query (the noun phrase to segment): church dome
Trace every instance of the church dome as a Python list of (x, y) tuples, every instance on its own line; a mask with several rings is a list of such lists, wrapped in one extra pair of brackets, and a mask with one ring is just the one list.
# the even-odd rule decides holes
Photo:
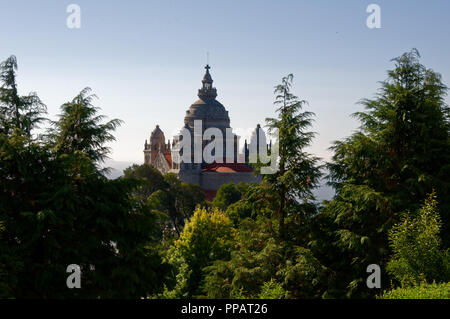
[(192, 128), (194, 124), (194, 120), (202, 120), (204, 123), (204, 127), (212, 126), (225, 128), (230, 126), (230, 121), (228, 112), (220, 102), (216, 100), (217, 93), (216, 88), (212, 87), (213, 80), (209, 72), (210, 68), (208, 64), (205, 68), (206, 72), (202, 81), (202, 88), (199, 90), (198, 95), (199, 99), (191, 105), (185, 116), (185, 124), (188, 124)]
[(199, 99), (191, 105), (189, 109), (186, 114), (186, 118), (199, 119), (221, 119), (229, 121), (228, 111), (226, 111), (225, 107), (221, 103), (214, 99)]

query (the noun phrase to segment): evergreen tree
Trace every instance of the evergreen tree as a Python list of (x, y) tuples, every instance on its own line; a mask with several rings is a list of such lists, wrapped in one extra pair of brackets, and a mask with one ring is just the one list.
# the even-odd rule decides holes
[(225, 212), (237, 226), (237, 238), (229, 260), (219, 260), (206, 269), (205, 290), (208, 298), (255, 298), (265, 294), (267, 287), (275, 287), (278, 292), (283, 291), (286, 298), (318, 298), (324, 293), (328, 280), (329, 273), (306, 247), (309, 236), (310, 220), (317, 212), (312, 191), (317, 184), (321, 175), (319, 159), (307, 153), (304, 149), (311, 144), (314, 133), (308, 131), (311, 125), (313, 113), (301, 110), (305, 103), (290, 93), (293, 76), (290, 75), (282, 79), (282, 83), (275, 87), (276, 101), (278, 117), (267, 119), (270, 133), (278, 133), (276, 142), (279, 147), (279, 170), (273, 174), (265, 175), (261, 184), (251, 186), (242, 196), (240, 200), (230, 205)]
[(46, 107), (39, 98), (36, 93), (31, 93), (26, 96), (19, 96), (16, 80), (17, 61), (15, 56), (12, 56), (0, 64), (0, 80), (2, 84), (0, 88), (0, 133), (11, 134), (13, 129), (17, 129), (21, 134), (25, 134), (31, 137), (31, 131), (40, 123), (44, 121), (43, 115), (46, 111)]
[(450, 170), (449, 110), (444, 101), (447, 88), (442, 84), (440, 75), (420, 64), (417, 49), (394, 59), (395, 69), (388, 71), (388, 79), (381, 83), (381, 88), (374, 99), (366, 99), (361, 102), (366, 108), (365, 112), (354, 113), (361, 122), (360, 130), (342, 141), (335, 142), (333, 147), (334, 153), (333, 160), (328, 166), (330, 172), (331, 184), (335, 186), (337, 193), (335, 199), (328, 203), (316, 219), (318, 228), (325, 231), (317, 233), (311, 244), (316, 248), (316, 253), (324, 263), (335, 270), (338, 275), (336, 282), (338, 291), (345, 291), (348, 296), (368, 296), (374, 293), (365, 287), (366, 267), (370, 264), (379, 264), (384, 271), (389, 254), (388, 231), (405, 211), (416, 211), (427, 194), (436, 188), (438, 200), (441, 204), (442, 217), (445, 225), (449, 226)]
[(106, 158), (111, 149), (105, 143), (114, 141), (115, 137), (111, 133), (123, 122), (118, 119), (114, 119), (102, 124), (101, 121), (106, 117), (97, 114), (99, 109), (91, 104), (96, 95), (89, 94), (91, 90), (90, 88), (85, 88), (71, 101), (64, 104), (61, 107), (62, 112), (59, 117), (59, 121), (53, 122), (55, 129), (51, 131), (50, 137), (52, 138), (57, 153), (62, 154), (71, 154), (78, 151), (84, 153), (90, 159), (95, 162), (103, 162)]
[(319, 159), (306, 152), (305, 148), (310, 145), (315, 133), (308, 131), (312, 124), (313, 113), (308, 111), (300, 112), (307, 101), (298, 99), (291, 91), (293, 75), (290, 74), (282, 79), (282, 83), (275, 87), (276, 98), (274, 103), (277, 107), (278, 118), (266, 118), (270, 133), (278, 133), (277, 143), (279, 148), (279, 169), (276, 173), (265, 176), (261, 190), (273, 195), (273, 199), (276, 206), (274, 213), (279, 219), (279, 234), (281, 238), (285, 238), (285, 217), (290, 217), (297, 223), (302, 223), (312, 214), (316, 212), (315, 206), (311, 202), (314, 198), (311, 190), (317, 186), (321, 173), (318, 163)]

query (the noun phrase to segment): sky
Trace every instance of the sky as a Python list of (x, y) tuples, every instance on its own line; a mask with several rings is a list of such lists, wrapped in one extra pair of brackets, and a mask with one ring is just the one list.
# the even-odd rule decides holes
[[(450, 0), (425, 1), (421, 0), (371, 1), (354, 0), (336, 1), (313, 0), (279, 1), (252, 0), (226, 1), (70, 0), (10, 1), (0, 0), (0, 61), (14, 54), (19, 63), (18, 78), (20, 94), (36, 92), (47, 106), (49, 118), (56, 119), (61, 104), (70, 100), (86, 87), (90, 87), (99, 98), (94, 102), (108, 118), (120, 118), (125, 122), (116, 132), (110, 157), (115, 161), (143, 163), (143, 144), (158, 123), (168, 140), (182, 128), (185, 112), (197, 98), (208, 53), (214, 85), (219, 93), (217, 99), (228, 109), (233, 129), (245, 138), (259, 123), (264, 125), (266, 118), (275, 116), (273, 88), (289, 73), (294, 73), (293, 93), (309, 103), (306, 109), (315, 113), (314, 131), (318, 133), (309, 151), (327, 161), (333, 155), (328, 149), (333, 141), (349, 136), (357, 129), (358, 123), (350, 114), (362, 109), (358, 100), (373, 97), (379, 87), (379, 81), (386, 79), (387, 70), (393, 67), (392, 59), (413, 48), (418, 49), (426, 66), (442, 74), (444, 83), (450, 85)], [(366, 7), (374, 2), (381, 8), (381, 28), (368, 29)], [(67, 28), (67, 6), (73, 3), (79, 5), (81, 12), (81, 28)]]

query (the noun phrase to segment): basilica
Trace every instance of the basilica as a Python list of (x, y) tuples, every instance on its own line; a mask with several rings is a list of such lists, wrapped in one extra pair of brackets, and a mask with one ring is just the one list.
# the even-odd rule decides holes
[[(201, 123), (201, 134), (210, 129), (220, 130), (224, 137), (221, 147), (220, 158), (213, 161), (195, 161), (193, 155), (191, 160), (179, 161), (174, 158), (180, 158), (180, 146), (183, 136), (182, 134), (173, 137), (172, 142), (166, 139), (164, 133), (158, 125), (152, 132), (149, 141), (145, 140), (144, 149), (144, 163), (156, 168), (164, 174), (170, 172), (175, 173), (184, 182), (199, 185), (205, 193), (207, 199), (211, 200), (220, 186), (227, 183), (252, 182), (259, 182), (262, 178), (255, 175), (254, 170), (249, 163), (249, 150), (259, 149), (262, 144), (269, 150), (270, 146), (266, 144), (264, 132), (258, 124), (250, 139), (250, 143), (245, 142), (242, 155), (239, 150), (238, 136), (232, 132), (228, 111), (217, 99), (217, 90), (212, 86), (213, 82), (210, 72), (210, 65), (205, 66), (206, 71), (202, 81), (202, 86), (198, 91), (198, 100), (192, 104), (186, 112), (183, 130), (191, 135), (192, 143), (192, 155), (194, 152), (195, 136), (198, 135), (196, 124)], [(200, 143), (203, 152), (209, 141), (202, 139)], [(256, 143), (256, 148), (252, 147), (251, 143)]]

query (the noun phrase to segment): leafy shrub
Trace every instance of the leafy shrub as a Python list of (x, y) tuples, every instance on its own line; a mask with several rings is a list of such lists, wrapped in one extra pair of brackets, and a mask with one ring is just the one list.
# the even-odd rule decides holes
[(259, 298), (262, 299), (282, 299), (285, 297), (286, 293), (285, 289), (283, 288), (282, 284), (272, 279), (272, 280), (269, 281), (264, 283), (261, 289), (261, 293), (259, 294)]
[(388, 262), (387, 270), (391, 274), (398, 280), (403, 283), (418, 283), (422, 281), (426, 281), (431, 282), (435, 280), (440, 282), (449, 280), (449, 253), (440, 249), (441, 243), (439, 235), (441, 224), (439, 214), (437, 210), (437, 203), (432, 193), (423, 206), (418, 212), (416, 217), (408, 213), (401, 223), (393, 227), (390, 233), (390, 243), (394, 253), (392, 260)]
[(232, 221), (220, 211), (216, 209), (209, 211), (205, 209), (198, 208), (190, 219), (185, 225), (184, 229), (179, 238), (174, 243), (167, 253), (167, 262), (177, 269), (176, 280), (176, 284), (172, 291), (166, 288), (163, 298), (187, 298), (202, 294), (201, 285), (204, 278), (203, 268), (211, 265), (213, 261), (228, 260), (235, 233)]
[(450, 282), (446, 283), (440, 284), (432, 283), (434, 284), (425, 284), (425, 283), (411, 287), (400, 287), (386, 292), (379, 298), (382, 299), (450, 299)]

